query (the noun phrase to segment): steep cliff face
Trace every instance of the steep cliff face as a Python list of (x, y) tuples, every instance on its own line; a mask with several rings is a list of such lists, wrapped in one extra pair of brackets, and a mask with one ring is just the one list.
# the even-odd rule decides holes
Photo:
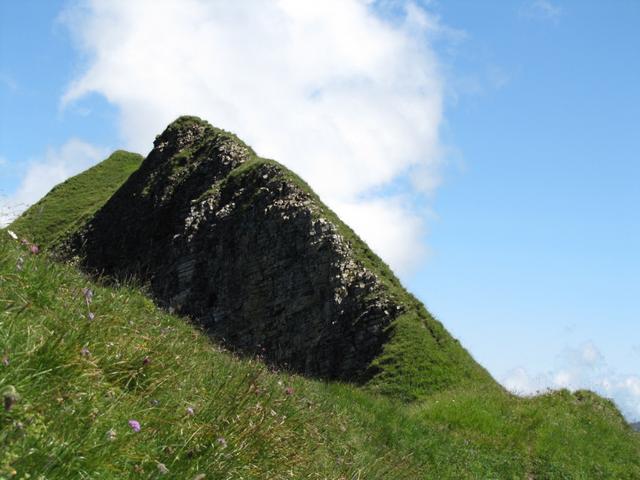
[(354, 381), (370, 381), (384, 390), (409, 399), (439, 388), (467, 382), (493, 382), (488, 375), (400, 284), (386, 266), (326, 207), (300, 179), (276, 162), (262, 159), (236, 137), (194, 117), (181, 117), (157, 137), (152, 151), (139, 168), (82, 230), (69, 239), (68, 245), (79, 255), (86, 269), (120, 279), (134, 277), (148, 284), (152, 294), (160, 303), (196, 320), (221, 341), (243, 352), (262, 355), (269, 361), (308, 375)]

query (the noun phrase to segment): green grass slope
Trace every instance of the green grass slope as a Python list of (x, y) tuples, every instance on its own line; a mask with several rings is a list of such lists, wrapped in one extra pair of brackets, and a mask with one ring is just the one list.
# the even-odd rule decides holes
[[(269, 370), (258, 360), (239, 359), (219, 348), (188, 322), (158, 309), (134, 287), (110, 288), (96, 284), (73, 268), (32, 253), (0, 229), (0, 397), (0, 478), (92, 479), (151, 478), (203, 479), (630, 479), (640, 478), (640, 434), (633, 432), (610, 402), (588, 392), (556, 392), (530, 399), (517, 398), (497, 389), (481, 387), (442, 391), (410, 405), (349, 385), (324, 383)], [(128, 423), (134, 420), (141, 426), (137, 433)]]
[(124, 151), (116, 151), (109, 157), (97, 165), (69, 179), (53, 188), (45, 197), (29, 208), (17, 219), (9, 227), (22, 235), (27, 236), (33, 241), (44, 246), (51, 245), (61, 238), (81, 225), (101, 207), (139, 166), (143, 159), (141, 155)]

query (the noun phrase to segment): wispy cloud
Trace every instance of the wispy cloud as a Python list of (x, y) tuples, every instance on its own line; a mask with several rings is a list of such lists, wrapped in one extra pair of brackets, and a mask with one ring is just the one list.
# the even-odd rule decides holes
[(568, 348), (559, 356), (557, 367), (552, 371), (535, 374), (529, 372), (523, 368), (515, 368), (501, 379), (502, 384), (509, 390), (518, 394), (529, 395), (551, 389), (566, 388), (571, 390), (584, 389), (590, 389), (608, 398), (613, 399), (626, 417), (632, 421), (640, 421), (640, 376), (620, 373), (609, 367), (604, 357), (598, 348), (591, 342), (587, 342), (576, 348)]
[(520, 12), (521, 16), (528, 18), (558, 22), (563, 13), (563, 8), (555, 4), (548, 0), (532, 0), (521, 7)]
[[(202, 116), (217, 126), (234, 131), (254, 147), (259, 154), (279, 160), (303, 176), (330, 206), (347, 218), (357, 232), (401, 274), (420, 264), (425, 220), (407, 205), (404, 197), (421, 194), (420, 186), (432, 191), (439, 182), (441, 150), (439, 130), (442, 121), (443, 79), (431, 42), (433, 37), (460, 36), (414, 3), (403, 4), (403, 14), (391, 21), (380, 19), (369, 0), (208, 2), (204, 0), (85, 1), (67, 11), (64, 20), (74, 33), (75, 42), (88, 59), (88, 69), (72, 82), (62, 102), (75, 102), (92, 91), (101, 94), (120, 109), (120, 129), (130, 149), (147, 151), (155, 135), (177, 116), (186, 113)], [(408, 175), (419, 177), (402, 197), (376, 194), (397, 179)]]
[(0, 201), (0, 227), (10, 222), (30, 205), (34, 203), (47, 193), (55, 185), (95, 164), (106, 157), (108, 150), (98, 147), (77, 139), (71, 139), (58, 148), (49, 148), (43, 156), (29, 162), (22, 176), (19, 186), (15, 191)]

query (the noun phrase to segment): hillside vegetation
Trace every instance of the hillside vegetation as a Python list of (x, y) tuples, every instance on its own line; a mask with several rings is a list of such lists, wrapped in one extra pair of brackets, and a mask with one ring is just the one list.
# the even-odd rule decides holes
[(258, 359), (240, 359), (217, 347), (207, 336), (183, 319), (160, 311), (134, 286), (106, 287), (94, 283), (73, 268), (50, 260), (0, 232), (0, 344), (2, 348), (0, 383), (5, 407), (0, 413), (0, 477), (61, 479), (84, 478), (180, 478), (250, 479), (309, 478), (351, 479), (606, 478), (640, 478), (640, 436), (633, 432), (610, 402), (588, 392), (553, 392), (531, 399), (521, 399), (495, 389), (470, 389), (440, 392), (414, 404), (405, 404), (349, 385), (314, 381), (270, 370)]
[(69, 179), (53, 188), (47, 195), (29, 208), (12, 224), (11, 228), (28, 236), (33, 241), (46, 246), (54, 243), (81, 225), (99, 209), (140, 165), (143, 159), (142, 155), (119, 150), (97, 165)]

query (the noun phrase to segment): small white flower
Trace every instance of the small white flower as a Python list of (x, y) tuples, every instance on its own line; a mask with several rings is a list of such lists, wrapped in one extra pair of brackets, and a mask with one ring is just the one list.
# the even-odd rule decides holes
[(7, 232), (12, 239), (14, 240), (18, 240), (18, 236), (12, 231), (11, 230), (7, 230)]

